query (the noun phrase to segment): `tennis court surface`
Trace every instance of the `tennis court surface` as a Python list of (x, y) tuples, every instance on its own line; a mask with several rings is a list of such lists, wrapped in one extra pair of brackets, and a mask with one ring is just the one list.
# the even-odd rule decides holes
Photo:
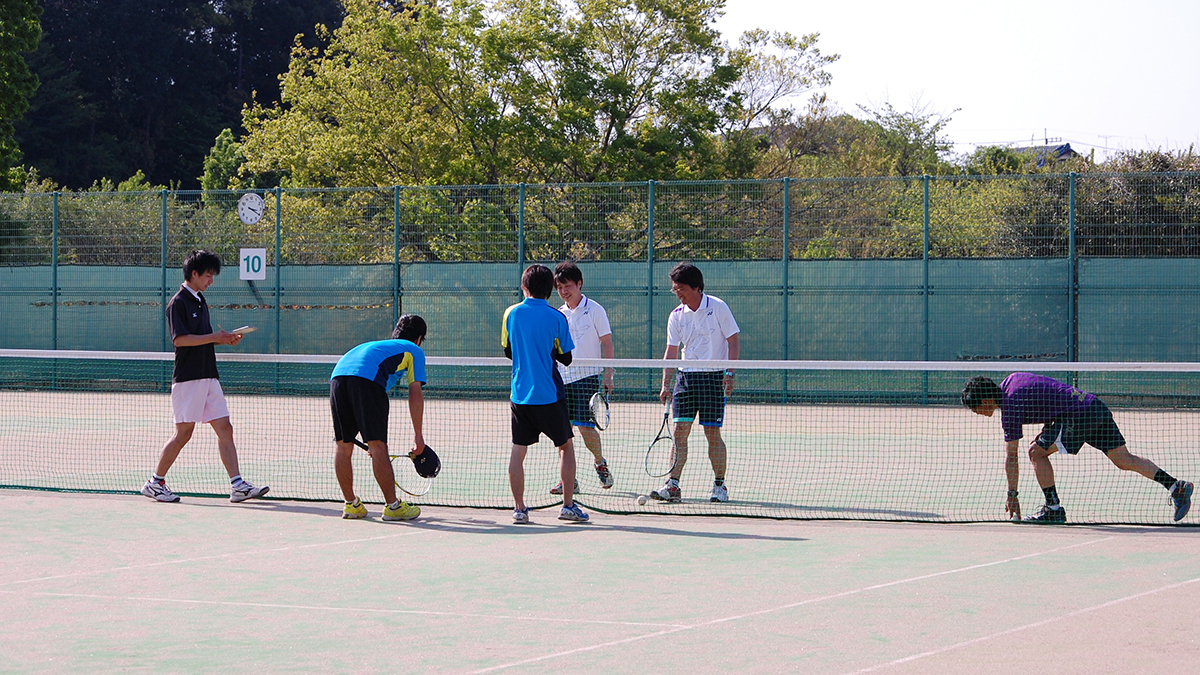
[(186, 498), (182, 504), (158, 504), (138, 496), (0, 490), (0, 608), (0, 672), (283, 672), (546, 673), (550, 672), (799, 673), (1193, 673), (1199, 656), (1192, 609), (1200, 603), (1200, 533), (1189, 527), (1079, 526), (798, 521), (594, 513), (591, 524), (560, 524), (555, 508), (534, 511), (532, 526), (511, 526), (508, 511), (426, 506), (420, 521), (383, 523), (375, 505), (368, 521), (342, 521), (339, 503), (265, 501), (234, 505), (217, 498)]

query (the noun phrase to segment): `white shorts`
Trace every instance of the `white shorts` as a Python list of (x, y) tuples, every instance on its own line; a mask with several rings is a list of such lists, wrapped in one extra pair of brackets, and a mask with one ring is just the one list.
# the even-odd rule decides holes
[(173, 384), (171, 390), (171, 402), (175, 423), (207, 423), (230, 415), (218, 378), (206, 378)]

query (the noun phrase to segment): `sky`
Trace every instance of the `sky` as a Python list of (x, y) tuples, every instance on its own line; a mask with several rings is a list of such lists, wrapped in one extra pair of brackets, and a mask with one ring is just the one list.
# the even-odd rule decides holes
[[(871, 0), (727, 0), (726, 13), (716, 26), (732, 44), (743, 31), (756, 28), (800, 34), (820, 33), (817, 46), (824, 54), (838, 54), (841, 58), (829, 67), (833, 84), (824, 91), (840, 110), (862, 116), (857, 104), (875, 108), (886, 101), (902, 112), (923, 106), (953, 118), (944, 130), (958, 153), (970, 153), (977, 145), (1022, 145), (1067, 142), (1082, 155), (1094, 150), (1098, 162), (1123, 149), (1200, 150), (1200, 1), (1043, 0), (882, 2)], [(806, 97), (792, 104), (802, 108)]]

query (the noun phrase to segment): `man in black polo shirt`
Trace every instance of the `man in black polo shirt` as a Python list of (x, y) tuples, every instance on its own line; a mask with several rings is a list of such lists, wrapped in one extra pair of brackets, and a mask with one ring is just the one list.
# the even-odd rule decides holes
[(179, 498), (165, 485), (165, 475), (191, 437), (197, 422), (210, 424), (217, 435), (220, 457), (231, 479), (231, 502), (240, 502), (267, 494), (269, 487), (251, 485), (241, 477), (228, 409), (220, 386), (215, 356), (214, 344), (237, 345), (243, 337), (239, 334), (212, 330), (208, 306), (202, 293), (211, 285), (221, 266), (219, 257), (205, 250), (194, 250), (185, 259), (183, 270), (185, 281), (167, 306), (166, 311), (175, 350), (175, 359), (171, 397), (176, 432), (163, 448), (156, 470), (140, 491), (143, 495), (161, 502), (178, 502)]

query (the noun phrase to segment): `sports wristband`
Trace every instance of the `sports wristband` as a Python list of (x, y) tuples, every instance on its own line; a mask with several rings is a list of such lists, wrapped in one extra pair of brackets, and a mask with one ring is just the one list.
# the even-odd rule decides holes
[(1019, 494), (1017, 490), (1008, 490), (1006, 495), (1010, 498), (1014, 498), (1018, 496), (1018, 494)]

